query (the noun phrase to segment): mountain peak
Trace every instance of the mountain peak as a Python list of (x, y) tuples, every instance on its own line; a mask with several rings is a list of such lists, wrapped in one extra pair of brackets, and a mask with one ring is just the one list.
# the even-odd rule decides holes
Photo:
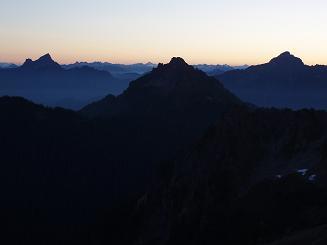
[(179, 67), (184, 67), (189, 66), (185, 61), (183, 58), (179, 57), (173, 57), (169, 63), (168, 62), (168, 66)]
[(180, 64), (187, 65), (187, 64), (183, 58), (179, 57), (173, 57), (170, 62), (169, 64)]
[(166, 64), (160, 63), (158, 65), (157, 69), (154, 70), (161, 71), (165, 71), (165, 72), (169, 71), (174, 73), (177, 72), (184, 72), (194, 70), (193, 66), (188, 65), (183, 58), (179, 57), (173, 57), (170, 62)]
[(57, 70), (61, 69), (61, 66), (53, 60), (50, 54), (48, 53), (42, 56), (38, 59), (34, 61), (31, 59), (26, 59), (26, 60), (22, 66), (22, 68), (28, 69), (41, 70), (45, 70), (43, 69), (50, 70)]
[(153, 71), (155, 73), (159, 73), (163, 72), (172, 75), (174, 77), (179, 74), (186, 73), (195, 72), (196, 68), (195, 70), (194, 67), (186, 63), (184, 59), (180, 57), (173, 57), (170, 62), (166, 64), (160, 63), (158, 65)]
[[(93, 104), (94, 108), (87, 107), (82, 111), (91, 116), (98, 116), (102, 114), (110, 117), (117, 114), (139, 115), (146, 115), (146, 117), (158, 116), (161, 117), (166, 113), (170, 115), (178, 112), (178, 118), (180, 113), (184, 113), (191, 108), (196, 109), (200, 108), (199, 115), (210, 107), (215, 111), (219, 108), (223, 110), (236, 105), (244, 105), (241, 101), (227, 90), (214, 78), (207, 75), (203, 72), (186, 63), (181, 57), (175, 57), (167, 64), (159, 63), (157, 68), (134, 81), (131, 82), (127, 90), (122, 94), (114, 99), (113, 103), (110, 98)], [(191, 115), (194, 112), (188, 111)]]
[(53, 61), (54, 62), (50, 54), (48, 53), (44, 55), (39, 58), (38, 61)]
[(293, 55), (288, 51), (286, 51), (284, 52), (278, 56), (282, 57), (291, 56)]
[(272, 59), (269, 63), (272, 64), (286, 66), (303, 66), (304, 64), (302, 60), (300, 58), (296, 57), (293, 55), (288, 51), (284, 52), (277, 57)]

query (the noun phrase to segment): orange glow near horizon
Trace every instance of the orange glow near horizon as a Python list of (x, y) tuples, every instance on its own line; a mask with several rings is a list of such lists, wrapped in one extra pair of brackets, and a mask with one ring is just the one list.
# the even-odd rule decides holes
[[(182, 57), (188, 64), (208, 64), (212, 65), (221, 64), (226, 64), (234, 66), (245, 65), (254, 65), (266, 63), (283, 52), (290, 50), (287, 49), (274, 52), (268, 53), (263, 56), (255, 56), (247, 57), (246, 55), (228, 54), (225, 57), (221, 55), (217, 54), (217, 56), (211, 57), (205, 56), (193, 57), (189, 55), (174, 55), (158, 57), (150, 56), (147, 58), (140, 58), (143, 56), (115, 55), (113, 56), (108, 54), (88, 55), (78, 53), (74, 54), (62, 55), (54, 51), (50, 52), (46, 51), (35, 54), (30, 54), (26, 51), (26, 55), (17, 54), (14, 56), (9, 54), (7, 55), (1, 55), (0, 62), (6, 62), (21, 65), (28, 58), (35, 60), (47, 53), (50, 53), (53, 59), (60, 64), (69, 64), (77, 62), (106, 62), (120, 64), (125, 64), (146, 63), (151, 62), (156, 64), (159, 63), (168, 63), (172, 57)], [(319, 56), (310, 55), (305, 58), (298, 53), (290, 51), (292, 54), (302, 59), (305, 64), (312, 65), (320, 64), (325, 65), (325, 57), (316, 58)]]
[(84, 61), (91, 62), (96, 61), (127, 64), (134, 63), (167, 63), (173, 57), (178, 56), (183, 57), (189, 64), (222, 64), (237, 65), (266, 63), (272, 58), (285, 51), (289, 51), (309, 65), (322, 64), (327, 64), (327, 34), (325, 30), (327, 2), (323, 0), (290, 0), (286, 1), (282, 0), (205, 0), (201, 1), (195, 0), (140, 0), (136, 1), (126, 0), (77, 0), (66, 1), (62, 0), (53, 1), (35, 0), (24, 1), (18, 0), (0, 2), (0, 62), (23, 63), (26, 58), (36, 59), (46, 53), (50, 53), (55, 60), (62, 64)]

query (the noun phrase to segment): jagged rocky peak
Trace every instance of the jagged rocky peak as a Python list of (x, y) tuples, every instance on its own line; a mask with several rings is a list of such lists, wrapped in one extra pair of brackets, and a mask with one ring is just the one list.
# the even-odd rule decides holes
[(61, 69), (61, 67), (58, 63), (54, 61), (49, 53), (46, 54), (42, 56), (38, 59), (34, 61), (31, 59), (26, 59), (26, 60), (22, 66), (22, 68), (33, 69)]
[(54, 62), (50, 54), (48, 53), (40, 57), (37, 61), (52, 62)]
[(33, 60), (29, 58), (27, 59), (26, 59), (23, 65), (28, 64), (34, 63), (33, 62)]
[(303, 61), (299, 58), (293, 55), (288, 51), (284, 52), (277, 57), (273, 58), (269, 63), (271, 64), (288, 65), (299, 65), (303, 66), (304, 65)]
[(198, 86), (201, 81), (205, 81), (210, 80), (209, 84), (212, 82), (203, 72), (196, 69), (192, 66), (187, 64), (183, 58), (177, 57), (173, 57), (169, 63), (165, 64), (159, 63), (157, 68), (147, 75), (140, 79), (136, 81), (131, 83), (131, 87), (159, 87), (167, 91), (176, 88), (177, 85), (181, 86), (183, 84), (187, 85), (187, 87)]
[(227, 103), (228, 104), (241, 104), (238, 98), (237, 98), (228, 91), (224, 89), (220, 82), (201, 71), (186, 63), (184, 59), (180, 57), (174, 57), (168, 64), (160, 65), (150, 73), (134, 82), (132, 82), (130, 87), (131, 89), (137, 88), (133, 91), (140, 91), (139, 88), (146, 88), (156, 89), (158, 93), (166, 94), (172, 94), (180, 96), (198, 96), (199, 100), (205, 100), (210, 99), (220, 101), (225, 101), (221, 104)]
[(191, 66), (187, 64), (183, 58), (179, 57), (173, 57), (169, 63), (167, 64), (159, 63), (158, 66), (159, 70), (161, 68), (163, 68), (171, 70), (183, 70), (192, 68)]

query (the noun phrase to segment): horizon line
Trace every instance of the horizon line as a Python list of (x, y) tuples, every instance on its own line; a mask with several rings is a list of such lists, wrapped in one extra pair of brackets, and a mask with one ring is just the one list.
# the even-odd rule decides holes
[[(63, 66), (66, 65), (70, 65), (78, 63), (106, 63), (116, 65), (130, 65), (141, 64), (145, 65), (151, 63), (149, 64), (157, 65), (161, 63), (165, 64), (169, 62), (158, 62), (146, 61), (136, 62), (138, 61), (132, 62), (118, 62), (107, 60), (103, 60), (97, 59), (91, 60), (85, 59), (77, 60), (70, 62), (61, 62), (56, 60), (60, 60), (61, 59), (52, 58), (53, 57), (50, 53), (46, 53), (42, 55), (41, 55), (36, 58), (32, 58), (28, 57), (24, 59), (20, 62), (14, 62), (2, 60), (0, 60), (0, 64), (1, 63), (13, 64), (19, 66), (23, 65), (26, 60), (29, 59), (35, 61), (41, 57), (46, 55), (50, 55), (52, 59), (59, 64)], [(251, 63), (242, 63), (234, 64), (225, 62), (217, 63), (207, 62), (209, 63), (203, 62), (198, 62), (194, 63), (188, 62), (187, 63), (193, 66), (200, 65), (207, 65), (214, 66), (218, 65), (223, 66), (229, 66), (233, 67), (242, 66), (254, 66), (269, 63), (270, 60), (277, 57), (282, 54), (286, 52), (288, 52), (294, 56), (301, 59), (303, 62), (302, 58), (299, 57), (288, 51), (284, 51), (274, 56), (269, 59), (269, 57), (265, 62)], [(321, 65), (326, 66), (327, 64), (320, 63), (316, 63), (314, 62), (310, 64), (311, 63), (302, 62), (306, 65), (310, 66), (314, 66)], [(186, 60), (188, 60), (182, 57), (184, 56), (173, 56), (167, 60), (170, 60), (174, 57), (180, 57)], [(167, 58), (164, 59), (166, 60), (168, 59)]]

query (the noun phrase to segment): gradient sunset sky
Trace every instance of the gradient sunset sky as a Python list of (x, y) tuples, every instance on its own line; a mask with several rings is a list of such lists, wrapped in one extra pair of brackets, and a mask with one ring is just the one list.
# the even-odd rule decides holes
[(167, 62), (172, 56), (179, 56), (184, 57), (188, 63), (208, 63), (212, 64), (223, 63), (234, 65), (263, 63), (282, 52), (287, 50), (300, 57), (308, 64), (327, 64), (327, 0), (322, 0), (0, 0), (0, 61), (21, 63), (27, 58), (36, 58), (48, 52), (52, 54), (53, 58), (61, 63), (69, 63), (77, 61), (104, 61), (120, 63), (150, 62)]

